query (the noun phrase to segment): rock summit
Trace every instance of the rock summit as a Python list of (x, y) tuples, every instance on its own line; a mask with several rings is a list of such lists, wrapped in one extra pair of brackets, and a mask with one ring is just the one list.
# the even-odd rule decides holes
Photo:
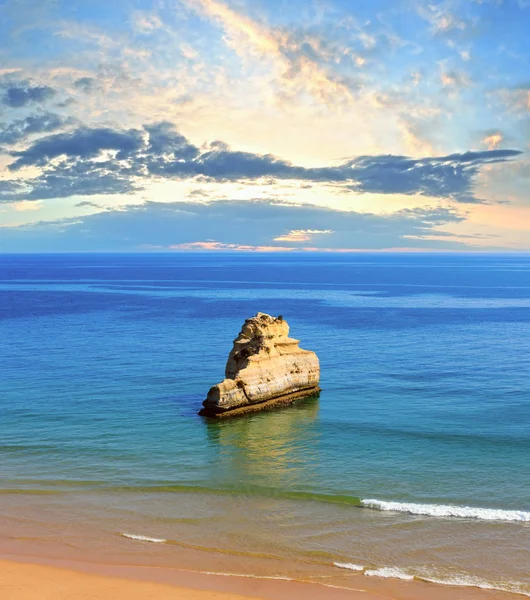
[(225, 380), (211, 388), (199, 414), (210, 417), (226, 417), (266, 409), (291, 403), (298, 399), (316, 394), (320, 391), (319, 384), (320, 369), (317, 355), (313, 352), (299, 348), (300, 341), (289, 337), (289, 325), (281, 316), (273, 317), (264, 313), (259, 314), (246, 320), (237, 338), (229, 355), (225, 371)]

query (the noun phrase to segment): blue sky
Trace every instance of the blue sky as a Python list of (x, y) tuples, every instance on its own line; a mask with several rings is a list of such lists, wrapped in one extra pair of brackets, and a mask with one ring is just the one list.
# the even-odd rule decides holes
[(283, 251), (430, 250), (530, 250), (530, 0), (116, 0), (112, 1), (0, 0), (0, 213), (0, 252), (54, 251), (229, 250)]

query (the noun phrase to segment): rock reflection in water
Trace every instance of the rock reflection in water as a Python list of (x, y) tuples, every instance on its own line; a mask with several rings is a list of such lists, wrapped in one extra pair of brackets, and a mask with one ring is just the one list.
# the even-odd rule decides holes
[(212, 480), (219, 484), (244, 491), (256, 486), (277, 489), (278, 491), (299, 488), (302, 484), (305, 489), (317, 475), (314, 469), (316, 464), (315, 455), (318, 450), (319, 433), (317, 425), (319, 408), (318, 398), (308, 398), (290, 407), (274, 412), (265, 412), (224, 421), (207, 421), (205, 425), (212, 452), (211, 473)]

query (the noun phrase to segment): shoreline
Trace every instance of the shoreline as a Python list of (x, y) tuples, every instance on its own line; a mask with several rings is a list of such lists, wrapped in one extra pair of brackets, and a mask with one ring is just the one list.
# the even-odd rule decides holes
[[(311, 523), (322, 523), (317, 532), (349, 526), (359, 547), (348, 552), (330, 552), (327, 547), (316, 542), (297, 547), (290, 543), (267, 545), (269, 538), (262, 531), (258, 537), (236, 537), (260, 520), (260, 514), (247, 496), (222, 503), (218, 496), (201, 495), (135, 495), (131, 497), (82, 495), (50, 495), (44, 504), (39, 496), (4, 495), (0, 520), (0, 560), (41, 564), (114, 577), (126, 577), (187, 587), (189, 582), (197, 589), (252, 596), (258, 591), (273, 600), (295, 587), (303, 586), (303, 596), (318, 599), (323, 592), (332, 597), (352, 597), (352, 593), (373, 594), (394, 600), (424, 600), (425, 596), (443, 600), (480, 600), (530, 597), (526, 574), (520, 579), (510, 577), (507, 568), (496, 569), (495, 576), (455, 567), (454, 555), (463, 541), (472, 539), (472, 531), (483, 533), (482, 522), (469, 519), (430, 519), (430, 536), (449, 541), (452, 552), (446, 559), (445, 569), (426, 559), (406, 561), (407, 544), (398, 545), (387, 537), (384, 530), (396, 522), (392, 511), (351, 511), (341, 504), (328, 515), (325, 504), (313, 502), (280, 503), (280, 510), (288, 517), (279, 523), (289, 522), (295, 514), (301, 518), (297, 527), (311, 528)], [(405, 541), (422, 543), (423, 517), (401, 518), (397, 522), (405, 525)], [(500, 522), (492, 526), (498, 552), (504, 547), (497, 531), (500, 526), (506, 535), (526, 531), (511, 522)], [(145, 503), (159, 515), (169, 510), (170, 518), (145, 519)], [(465, 539), (452, 537), (463, 527), (468, 528)], [(216, 519), (219, 514), (233, 516), (220, 526)], [(187, 510), (200, 505), (198, 514)], [(277, 506), (267, 500), (265, 504), (269, 509)], [(263, 500), (258, 499), (258, 509), (263, 510)], [(242, 507), (245, 515), (240, 531)], [(373, 560), (374, 552), (379, 552), (379, 560)], [(215, 513), (207, 513), (214, 505)], [(271, 527), (266, 518), (264, 527)]]
[(289, 600), (294, 597), (309, 600), (372, 600), (383, 598), (390, 600), (423, 600), (427, 597), (433, 600), (505, 600), (525, 597), (516, 593), (472, 587), (453, 586), (427, 582), (418, 579), (407, 581), (374, 577), (367, 578), (354, 571), (342, 573), (327, 582), (315, 580), (308, 581), (278, 576), (258, 576), (232, 573), (212, 572), (174, 567), (143, 566), (94, 562), (52, 557), (12, 554), (0, 552), (0, 600), (40, 600), (48, 597), (58, 600), (114, 600), (118, 597), (126, 597), (131, 600), (170, 600), (177, 590), (182, 600), (235, 600), (250, 599), (271, 600)]
[[(49, 585), (48, 591), (55, 593), (56, 589), (63, 586), (64, 579), (77, 579), (76, 584), (78, 590), (80, 583), (86, 582), (88, 577), (96, 581), (97, 586), (101, 589), (105, 587), (104, 582), (113, 582), (115, 587), (129, 588), (131, 584), (147, 586), (152, 596), (138, 596), (138, 599), (147, 597), (159, 600), (166, 599), (165, 591), (178, 591), (183, 600), (208, 600), (212, 598), (223, 600), (257, 599), (262, 600), (281, 600), (302, 597), (314, 600), (325, 600), (329, 597), (333, 600), (369, 600), (382, 595), (368, 591), (353, 589), (345, 589), (335, 586), (264, 576), (256, 577), (244, 575), (213, 573), (174, 568), (89, 563), (60, 559), (0, 555), (0, 599), (3, 600), (2, 591), (6, 587), (19, 585), (17, 579), (36, 581), (35, 587), (39, 587), (44, 576)], [(90, 597), (96, 600), (108, 599), (104, 594)], [(9, 596), (10, 600), (18, 600), (20, 596)], [(62, 600), (62, 596), (53, 595), (53, 599)], [(25, 595), (21, 595), (20, 600), (27, 600)], [(78, 597), (69, 595), (68, 600)]]

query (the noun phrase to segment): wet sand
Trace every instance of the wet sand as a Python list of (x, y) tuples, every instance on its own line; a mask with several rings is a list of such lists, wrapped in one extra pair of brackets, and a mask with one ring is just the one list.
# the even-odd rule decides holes
[(161, 568), (96, 564), (37, 557), (10, 556), (0, 558), (0, 600), (175, 600), (237, 600), (258, 598), (262, 600), (287, 600), (291, 599), (318, 600), (374, 600), (383, 598), (395, 600), (505, 600), (521, 597), (494, 591), (443, 587), (418, 582), (382, 581), (371, 581), (368, 589), (355, 589), (355, 581), (360, 582), (359, 576), (351, 576), (346, 584), (348, 588), (302, 582), (215, 575), (194, 571)]

